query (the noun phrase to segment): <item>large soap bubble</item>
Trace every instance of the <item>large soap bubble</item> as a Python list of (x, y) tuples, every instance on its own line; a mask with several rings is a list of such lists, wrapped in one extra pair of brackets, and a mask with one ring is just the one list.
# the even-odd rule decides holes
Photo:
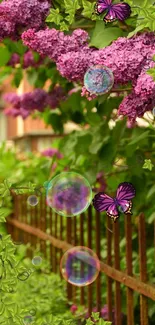
[(108, 67), (101, 65), (97, 65), (90, 67), (86, 72), (84, 76), (84, 85), (87, 90), (88, 91), (92, 94), (101, 95), (106, 93), (110, 91), (110, 90), (113, 86), (114, 82), (114, 77), (112, 72)]
[(99, 273), (100, 269), (100, 262), (96, 254), (90, 249), (86, 247), (76, 246), (66, 251), (61, 260), (60, 264), (60, 268), (62, 275), (65, 279), (68, 282), (76, 286), (86, 286), (90, 284), (95, 281)]
[(58, 175), (54, 178), (49, 183), (48, 187), (46, 191), (47, 195), (47, 199), (46, 201), (49, 206), (56, 212), (61, 215), (68, 217), (75, 216), (81, 213), (87, 209), (91, 202), (92, 198), (92, 191), (90, 185), (86, 179), (81, 175), (77, 173), (73, 172), (65, 172)]

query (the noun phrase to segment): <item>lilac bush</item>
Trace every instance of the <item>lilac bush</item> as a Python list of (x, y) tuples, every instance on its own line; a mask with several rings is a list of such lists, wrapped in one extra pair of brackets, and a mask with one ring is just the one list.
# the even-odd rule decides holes
[[(36, 32), (34, 29), (30, 29), (22, 34), (22, 38), (25, 45), (43, 55), (47, 56), (51, 59), (56, 62), (57, 68), (63, 77), (67, 78), (70, 81), (83, 82), (84, 74), (91, 65), (95, 65), (97, 64), (104, 65), (111, 69), (114, 75), (114, 86), (113, 91), (120, 86), (131, 83), (131, 94), (125, 97), (120, 106), (118, 112), (119, 115), (124, 115), (128, 117), (128, 122), (130, 126), (134, 125), (136, 117), (141, 117), (147, 111), (153, 109), (155, 94), (155, 83), (150, 75), (146, 75), (146, 70), (150, 67), (154, 67), (155, 63), (151, 60), (155, 52), (155, 38), (154, 33), (145, 33), (128, 39), (124, 37), (120, 37), (109, 46), (100, 50), (89, 47), (88, 42), (89, 37), (87, 33), (79, 29), (73, 32), (71, 36), (67, 36), (54, 29), (47, 29)], [(82, 90), (82, 95), (86, 95), (88, 99), (92, 100), (95, 96), (88, 93), (84, 86)]]

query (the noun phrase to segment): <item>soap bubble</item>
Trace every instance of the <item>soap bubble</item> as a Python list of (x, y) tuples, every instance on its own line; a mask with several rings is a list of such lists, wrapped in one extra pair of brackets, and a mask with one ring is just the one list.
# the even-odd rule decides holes
[(29, 312), (29, 313), (31, 316), (35, 316), (36, 314), (36, 309), (31, 309)]
[(41, 265), (42, 261), (42, 258), (39, 256), (35, 256), (34, 258), (33, 256), (32, 263), (33, 265), (37, 266)]
[(83, 287), (81, 286), (86, 286), (90, 284), (95, 281), (99, 273), (100, 269), (100, 263), (98, 258), (96, 254), (90, 249), (86, 247), (76, 246), (66, 251), (61, 260), (60, 264), (60, 268), (62, 275), (66, 281), (76, 286)]
[(20, 273), (17, 275), (17, 278), (21, 281), (26, 281), (29, 277), (30, 275), (28, 271), (24, 271)]
[(94, 66), (89, 68), (86, 72), (84, 76), (84, 85), (87, 90), (88, 91), (92, 94), (101, 95), (106, 93), (110, 91), (110, 90), (113, 86), (114, 82), (114, 77), (112, 72), (108, 67), (100, 65), (96, 65)]
[(27, 325), (32, 323), (33, 321), (33, 317), (30, 315), (28, 315), (24, 317), (24, 325)]
[(50, 181), (49, 186), (47, 190), (47, 204), (56, 212), (61, 215), (68, 217), (74, 216), (79, 214), (86, 210), (90, 204), (92, 199), (92, 191), (90, 185), (86, 179), (78, 173), (72, 172), (63, 172), (55, 177)]
[(38, 204), (39, 200), (37, 196), (36, 195), (32, 195), (28, 197), (27, 202), (30, 206), (36, 206)]

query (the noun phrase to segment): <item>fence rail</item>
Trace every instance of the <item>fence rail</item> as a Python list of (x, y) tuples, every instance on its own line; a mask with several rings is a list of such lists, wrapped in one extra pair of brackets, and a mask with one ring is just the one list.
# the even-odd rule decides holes
[[(149, 282), (147, 271), (147, 262), (146, 253), (147, 249), (146, 226), (144, 214), (142, 212), (137, 218), (137, 228), (138, 233), (137, 244), (137, 250), (139, 266), (139, 274), (133, 274), (133, 255), (132, 251), (133, 241), (133, 228), (135, 228), (135, 224), (133, 224), (131, 215), (126, 215), (124, 225), (119, 221), (113, 224), (109, 218), (102, 215), (97, 212), (90, 206), (87, 211), (78, 216), (71, 218), (66, 218), (56, 214), (46, 204), (44, 196), (40, 197), (39, 204), (35, 207), (31, 207), (27, 205), (27, 195), (13, 195), (14, 205), (14, 212), (7, 220), (8, 232), (11, 234), (14, 241), (20, 241), (26, 244), (28, 241), (34, 249), (39, 242), (41, 251), (50, 261), (52, 271), (56, 273), (60, 272), (59, 263), (64, 251), (74, 246), (86, 246), (92, 249), (97, 255), (100, 260), (101, 271), (96, 281), (87, 287), (78, 288), (66, 282), (68, 299), (86, 306), (90, 314), (94, 305), (99, 312), (101, 308), (106, 302), (108, 309), (108, 319), (112, 321), (113, 307), (115, 310), (115, 325), (122, 325), (122, 303), (124, 299), (124, 287), (122, 291), (122, 284), (126, 289), (126, 303), (127, 325), (148, 325), (148, 299), (155, 301), (155, 286)], [(134, 306), (134, 295), (139, 292), (139, 306), (140, 310), (139, 321), (135, 323)], [(125, 254), (126, 256), (125, 265), (122, 266), (122, 260), (120, 244), (125, 232)], [(155, 243), (155, 224), (154, 226), (154, 238), (152, 238), (152, 248)], [(48, 251), (47, 240), (50, 244), (50, 251)], [(103, 221), (106, 220), (106, 228)], [(33, 251), (29, 251), (30, 256)]]

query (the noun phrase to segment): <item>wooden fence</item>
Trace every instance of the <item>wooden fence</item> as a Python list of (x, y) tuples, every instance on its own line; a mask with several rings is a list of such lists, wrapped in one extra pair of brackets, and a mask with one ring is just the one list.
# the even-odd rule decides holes
[[(75, 303), (85, 305), (90, 313), (94, 305), (99, 312), (105, 303), (108, 307), (108, 319), (112, 321), (113, 307), (115, 310), (115, 325), (122, 325), (122, 305), (126, 305), (126, 310), (127, 320), (124, 324), (131, 325), (149, 325), (148, 320), (148, 303), (155, 300), (155, 286), (147, 281), (149, 281), (147, 273), (147, 260), (146, 256), (147, 246), (145, 217), (142, 213), (136, 218), (129, 215), (113, 224), (110, 219), (103, 214), (99, 214), (90, 206), (87, 211), (78, 216), (70, 218), (66, 218), (56, 214), (46, 205), (45, 198), (41, 196), (37, 207), (32, 207), (27, 205), (27, 195), (14, 195), (14, 211), (7, 221), (8, 230), (14, 241), (19, 241), (25, 243), (29, 242), (34, 249), (39, 242), (40, 248), (45, 257), (50, 259), (51, 266), (51, 270), (56, 273), (60, 273), (60, 260), (65, 250), (69, 249), (73, 246), (87, 246), (97, 253), (101, 266), (101, 271), (95, 282), (88, 286), (79, 288), (72, 285), (66, 282), (68, 299)], [(138, 294), (139, 306), (139, 310), (135, 316), (134, 310), (134, 298)], [(123, 256), (120, 255), (122, 251), (120, 248), (125, 233), (124, 252)], [(134, 242), (134, 251), (137, 250), (137, 262), (134, 261), (132, 247)], [(138, 264), (138, 274), (133, 274), (133, 260), (135, 265)], [(155, 246), (155, 223), (154, 225), (154, 238), (152, 238), (152, 247)], [(138, 234), (137, 238), (133, 239), (133, 233), (137, 230)], [(50, 245), (46, 246), (49, 241)], [(106, 225), (104, 223), (105, 219)]]

